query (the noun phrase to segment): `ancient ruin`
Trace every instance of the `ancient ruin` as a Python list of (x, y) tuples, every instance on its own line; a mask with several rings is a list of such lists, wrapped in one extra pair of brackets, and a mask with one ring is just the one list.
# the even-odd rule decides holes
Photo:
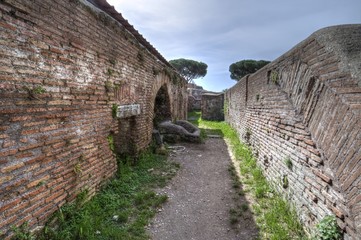
[(0, 229), (6, 236), (12, 225), (19, 225), (28, 220), (30, 228), (43, 225), (51, 214), (66, 202), (74, 200), (78, 193), (86, 189), (92, 195), (96, 192), (104, 181), (113, 176), (117, 168), (115, 156), (109, 146), (109, 141), (114, 141), (118, 153), (131, 153), (134, 157), (140, 151), (148, 146), (152, 138), (153, 122), (159, 118), (172, 120), (186, 118), (187, 110), (187, 100), (186, 83), (152, 45), (145, 40), (126, 20), (103, 0), (35, 1), (24, 1), (6, 0), (0, 2), (0, 39), (1, 43), (0, 50), (1, 61), (0, 72), (0, 165)]
[[(163, 122), (187, 119), (187, 82), (178, 75), (172, 67), (152, 45), (104, 0), (25, 1), (17, 0), (1, 0), (0, 5), (0, 166), (0, 224), (1, 238), (10, 239), (10, 226), (28, 222), (31, 229), (44, 225), (51, 215), (67, 202), (72, 202), (81, 191), (87, 190), (92, 197), (107, 179), (113, 176), (117, 168), (116, 154), (130, 154), (134, 158), (151, 143), (153, 129)], [(357, 239), (361, 234), (361, 97), (361, 25), (344, 25), (320, 30), (256, 73), (243, 78), (224, 94), (225, 118), (238, 132), (241, 138), (250, 144), (266, 176), (286, 198), (295, 205), (300, 218), (308, 229), (326, 215), (336, 214), (339, 226), (344, 230), (346, 239)], [(206, 105), (222, 106), (223, 95), (205, 97)], [(190, 137), (200, 133), (179, 121)], [(281, 181), (286, 178), (289, 183), (286, 187)], [(217, 108), (216, 113), (223, 113), (223, 109)], [(214, 108), (208, 109), (212, 116)]]
[(202, 94), (201, 103), (201, 107), (202, 119), (206, 120), (215, 121), (223, 121), (224, 119), (224, 93), (219, 93), (207, 92)]
[[(266, 176), (296, 207), (302, 221), (307, 227), (311, 227), (327, 214), (337, 215), (339, 226), (346, 231), (345, 239), (358, 239), (361, 234), (361, 131), (361, 25), (345, 25), (326, 28), (318, 31), (286, 53), (256, 73), (242, 78), (236, 85), (226, 92), (226, 119), (238, 132), (242, 139), (250, 143)], [(288, 187), (284, 187), (281, 181), (288, 178)]]

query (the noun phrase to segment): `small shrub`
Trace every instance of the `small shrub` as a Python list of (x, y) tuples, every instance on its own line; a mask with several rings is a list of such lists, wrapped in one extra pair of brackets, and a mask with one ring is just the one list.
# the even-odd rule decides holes
[(341, 230), (337, 224), (336, 217), (333, 215), (329, 215), (325, 217), (317, 224), (316, 229), (316, 239), (319, 240), (338, 240), (342, 238)]

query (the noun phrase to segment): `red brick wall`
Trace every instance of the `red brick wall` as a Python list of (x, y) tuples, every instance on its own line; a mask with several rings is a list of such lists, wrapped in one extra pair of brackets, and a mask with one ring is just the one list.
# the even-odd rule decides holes
[[(143, 46), (120, 24), (86, 2), (70, 0), (61, 1), (39, 0), (30, 1), (14, 0), (5, 0), (0, 2), (0, 211), (0, 231), (6, 236), (11, 225), (18, 225), (28, 220), (31, 227), (44, 224), (47, 218), (63, 204), (74, 199), (78, 193), (86, 189), (92, 194), (116, 171), (116, 160), (109, 147), (107, 137), (111, 132), (120, 134), (118, 120), (112, 117), (112, 104), (141, 104), (141, 115), (135, 117), (136, 131), (136, 149), (142, 151), (149, 143), (152, 136), (154, 99), (160, 87), (165, 84), (169, 93), (173, 118), (182, 119), (186, 117), (187, 102), (186, 83), (182, 80), (161, 61)], [(35, 89), (44, 89), (45, 93), (35, 94)]]
[[(228, 108), (226, 119), (238, 132), (243, 140), (247, 140), (246, 131), (250, 133), (249, 142), (266, 176), (286, 198), (290, 200), (296, 207), (302, 220), (307, 228), (311, 228), (326, 215), (334, 213), (337, 217), (339, 225), (345, 232), (345, 238), (355, 239), (361, 235), (361, 90), (361, 42), (361, 25), (346, 25), (324, 29), (315, 33), (285, 54), (254, 74), (242, 79), (226, 93), (226, 104)], [(286, 175), (289, 182), (288, 188), (283, 188), (281, 179)], [(287, 158), (294, 166), (290, 170), (286, 164)]]

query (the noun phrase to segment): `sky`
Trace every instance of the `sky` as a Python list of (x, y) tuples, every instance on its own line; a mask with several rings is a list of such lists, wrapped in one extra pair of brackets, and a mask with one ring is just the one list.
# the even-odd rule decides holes
[(208, 65), (207, 74), (204, 78), (196, 79), (195, 83), (210, 91), (221, 91), (234, 85), (236, 81), (230, 78), (229, 66), (235, 62), (246, 59), (263, 60), (275, 60), (314, 32), (322, 28), (334, 25), (344, 24), (361, 23), (361, 0), (355, 0), (208, 0), (106, 0), (119, 12), (168, 60), (183, 58), (204, 62)]

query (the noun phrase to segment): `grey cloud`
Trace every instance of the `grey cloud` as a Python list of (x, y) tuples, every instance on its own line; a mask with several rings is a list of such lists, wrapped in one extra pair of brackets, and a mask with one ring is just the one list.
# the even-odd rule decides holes
[(116, 9), (138, 29), (144, 37), (152, 43), (167, 60), (183, 57), (206, 62), (209, 67), (207, 76), (203, 79), (195, 81), (210, 90), (219, 91), (230, 86), (236, 82), (229, 78), (228, 66), (232, 63), (244, 59), (259, 59), (272, 60), (278, 57), (320, 28), (332, 25), (350, 23), (361, 23), (361, 1), (357, 0), (306, 0), (300, 1), (278, 0), (196, 0), (155, 0), (151, 1), (143, 0), (124, 1), (114, 0), (108, 0), (109, 3), (115, 5)]

